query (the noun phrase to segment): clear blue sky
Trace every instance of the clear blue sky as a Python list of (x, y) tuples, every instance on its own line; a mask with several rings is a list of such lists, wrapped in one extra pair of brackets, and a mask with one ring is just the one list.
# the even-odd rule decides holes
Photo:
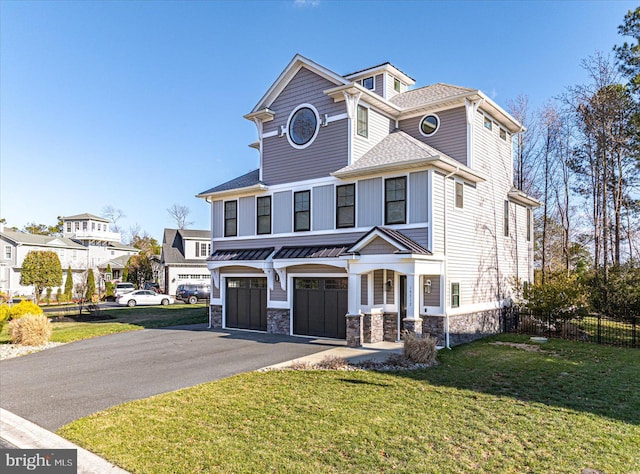
[(174, 226), (166, 210), (174, 203), (190, 207), (192, 228), (209, 229), (209, 207), (194, 195), (258, 167), (258, 153), (247, 145), (256, 140), (256, 127), (241, 116), (249, 112), (297, 52), (341, 75), (388, 61), (416, 79), (416, 87), (441, 82), (481, 89), (503, 106), (520, 94), (529, 95), (532, 106), (540, 106), (572, 85), (588, 82), (580, 61), (598, 51), (607, 53), (624, 40), (616, 31), (626, 12), (638, 5), (627, 1), (374, 2), (317, 0), (241, 2), (201, 1), (0, 1), (0, 216), (19, 228), (32, 221), (53, 225), (57, 216), (87, 212), (99, 215), (107, 204), (123, 210), (127, 217), (119, 223), (126, 229), (137, 224), (161, 242), (163, 228)]

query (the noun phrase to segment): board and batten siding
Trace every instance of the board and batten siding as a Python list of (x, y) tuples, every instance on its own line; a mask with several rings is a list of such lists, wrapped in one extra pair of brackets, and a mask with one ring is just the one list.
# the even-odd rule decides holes
[[(366, 138), (357, 134), (357, 128), (354, 124), (353, 140), (352, 161), (355, 162), (391, 133), (395, 124), (388, 118), (378, 112), (369, 106), (368, 119), (368, 137)], [(360, 104), (366, 107), (365, 103)]]
[(240, 197), (238, 203), (238, 236), (248, 236), (255, 235), (256, 221), (256, 201), (254, 196)]
[(223, 237), (224, 217), (224, 208), (222, 200), (218, 200), (211, 203), (211, 214), (212, 238), (218, 238)]
[(360, 227), (371, 227), (383, 224), (383, 187), (382, 178), (374, 178), (372, 179), (359, 180), (357, 186), (357, 225)]
[(317, 186), (312, 188), (312, 195), (311, 199), (312, 205), (312, 230), (326, 230), (335, 228), (335, 207), (334, 203), (335, 189), (334, 185), (326, 185), (324, 186)]
[(428, 203), (429, 199), (428, 180), (428, 171), (409, 173), (409, 210), (408, 223), (423, 223), (428, 221)]
[[(286, 136), (274, 136), (262, 140), (262, 180), (269, 185), (279, 184), (323, 177), (347, 165), (348, 153), (348, 119), (342, 119), (319, 128), (318, 134), (312, 144), (303, 149), (297, 149), (291, 146)], [(291, 112), (298, 106), (305, 103), (314, 105), (321, 117), (326, 113), (329, 117), (346, 113), (345, 102), (335, 102), (322, 92), (337, 85), (303, 67), (298, 72), (269, 107), (275, 114), (274, 120), (264, 123), (263, 134), (280, 130), (280, 126), (286, 126)]]
[(419, 128), (420, 122), (424, 115), (413, 117), (399, 122), (399, 128), (416, 139), (424, 142), (463, 164), (467, 166), (467, 131), (466, 112), (465, 107), (453, 108), (455, 109), (443, 110), (434, 114), (438, 116), (440, 123), (438, 130), (435, 134), (429, 137), (425, 137), (420, 133)]
[(274, 234), (292, 232), (293, 226), (292, 191), (284, 191), (280, 192), (273, 193), (273, 213), (272, 217), (273, 231)]

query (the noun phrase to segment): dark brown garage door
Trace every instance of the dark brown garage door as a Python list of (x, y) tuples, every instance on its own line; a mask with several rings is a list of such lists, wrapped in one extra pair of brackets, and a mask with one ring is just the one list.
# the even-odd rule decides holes
[(343, 339), (346, 339), (346, 315), (348, 311), (348, 280), (344, 278), (296, 278), (294, 283), (295, 287), (294, 294), (294, 334)]
[(266, 331), (267, 327), (267, 320), (266, 316), (267, 308), (267, 282), (266, 278), (226, 278), (226, 327), (233, 328), (259, 330)]

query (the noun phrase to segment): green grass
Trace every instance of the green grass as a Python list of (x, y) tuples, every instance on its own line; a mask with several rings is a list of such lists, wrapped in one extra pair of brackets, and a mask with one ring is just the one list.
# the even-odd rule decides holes
[[(202, 323), (209, 321), (206, 304), (188, 305), (152, 306), (130, 308), (126, 307), (101, 310), (99, 314), (105, 320), (88, 322), (57, 322), (52, 318), (53, 331), (51, 339), (52, 342), (70, 342), (110, 334), (148, 328), (154, 328), (179, 325)], [(7, 324), (0, 333), (0, 343), (6, 343), (10, 342)]]
[(474, 472), (532, 472), (577, 473), (588, 466), (609, 473), (640, 472), (640, 351), (556, 340), (542, 346), (543, 352), (531, 352), (504, 345), (492, 345), (493, 341), (527, 342), (528, 337), (502, 336), (439, 352), (439, 366), (419, 371), (390, 373), (311, 371), (282, 371), (246, 374), (118, 406), (64, 426), (58, 433), (134, 473), (247, 472), (422, 472), (445, 473)]

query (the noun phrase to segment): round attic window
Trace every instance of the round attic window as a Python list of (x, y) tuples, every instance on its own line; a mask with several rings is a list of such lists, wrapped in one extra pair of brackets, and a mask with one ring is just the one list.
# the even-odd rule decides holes
[(304, 148), (310, 145), (315, 138), (319, 128), (319, 123), (318, 114), (315, 108), (309, 104), (304, 104), (297, 107), (292, 113), (289, 118), (288, 127), (288, 132), (287, 136), (291, 145), (297, 148)]
[(422, 118), (420, 122), (420, 133), (424, 136), (430, 136), (434, 135), (437, 131), (439, 127), (440, 122), (438, 117), (434, 114), (430, 114)]

